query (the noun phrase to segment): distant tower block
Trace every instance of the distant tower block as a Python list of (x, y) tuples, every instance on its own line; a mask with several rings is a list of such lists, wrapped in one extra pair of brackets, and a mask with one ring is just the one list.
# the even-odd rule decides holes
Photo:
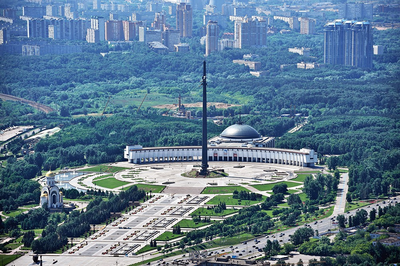
[(180, 36), (183, 37), (191, 37), (192, 35), (192, 19), (193, 21), (192, 14), (192, 9), (191, 5), (185, 3), (181, 3), (177, 5), (176, 12), (176, 29), (180, 31)]
[(218, 23), (213, 21), (209, 21), (207, 25), (206, 44), (206, 51), (205, 55), (207, 56), (211, 53), (217, 51), (218, 51), (218, 44), (219, 28)]

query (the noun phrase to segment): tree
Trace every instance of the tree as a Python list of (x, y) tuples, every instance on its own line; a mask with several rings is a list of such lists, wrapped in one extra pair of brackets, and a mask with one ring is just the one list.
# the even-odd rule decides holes
[(302, 201), (299, 195), (297, 194), (289, 194), (291, 195), (287, 198), (289, 199), (287, 200), (289, 205), (300, 204), (302, 203)]
[(346, 217), (343, 215), (338, 215), (337, 218), (338, 223), (340, 228), (345, 228), (346, 224), (345, 226), (346, 222)]
[(304, 227), (297, 229), (294, 234), (290, 237), (291, 242), (295, 245), (299, 245), (306, 241), (308, 241), (310, 237), (314, 236), (314, 230), (311, 228), (307, 227)]
[(22, 242), (23, 243), (25, 247), (30, 247), (32, 242), (33, 242), (35, 235), (34, 231), (28, 231), (23, 235)]
[(346, 197), (347, 202), (351, 203), (352, 202), (352, 198), (350, 193), (348, 193), (347, 192)]
[(287, 189), (287, 184), (285, 183), (279, 183), (272, 188), (274, 189), (272, 189), (274, 194), (283, 193), (281, 194), (286, 194), (288, 190)]
[(371, 222), (375, 220), (376, 218), (376, 216), (377, 212), (375, 208), (374, 208), (370, 211), (369, 215), (369, 219)]
[(283, 249), (285, 254), (288, 254), (295, 249), (295, 246), (291, 243), (287, 242), (289, 243), (285, 243), (283, 246)]

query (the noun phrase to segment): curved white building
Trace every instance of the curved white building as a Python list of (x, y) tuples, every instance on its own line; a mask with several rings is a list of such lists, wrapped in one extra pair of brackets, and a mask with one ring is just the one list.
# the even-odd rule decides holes
[[(219, 137), (212, 138), (208, 144), (208, 161), (224, 161), (253, 162), (292, 165), (306, 167), (314, 166), (317, 161), (317, 153), (313, 150), (304, 148), (300, 150), (282, 149), (268, 147), (274, 144), (274, 139), (262, 137), (255, 129), (247, 125), (235, 124), (224, 130)], [(128, 159), (128, 162), (137, 164), (150, 163), (197, 161), (201, 161), (202, 147), (199, 146), (154, 147), (144, 148), (139, 145), (125, 147), (124, 154), (124, 158)]]

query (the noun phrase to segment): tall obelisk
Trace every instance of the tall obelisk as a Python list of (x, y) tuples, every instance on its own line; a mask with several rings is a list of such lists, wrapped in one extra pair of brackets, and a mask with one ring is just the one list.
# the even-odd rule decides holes
[(203, 119), (202, 130), (202, 162), (201, 169), (199, 174), (202, 175), (206, 176), (208, 172), (208, 162), (207, 158), (208, 154), (207, 149), (207, 107), (206, 86), (207, 86), (206, 77), (206, 61), (204, 61), (203, 64), (203, 75), (202, 79), (203, 91), (203, 114), (202, 121)]

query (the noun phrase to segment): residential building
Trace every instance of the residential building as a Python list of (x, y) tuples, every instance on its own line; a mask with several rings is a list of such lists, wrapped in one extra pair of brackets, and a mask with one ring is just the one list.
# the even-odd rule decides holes
[(131, 21), (122, 21), (123, 26), (124, 40), (127, 41), (132, 41), (135, 39), (136, 35), (136, 23)]
[(5, 44), (9, 42), (10, 38), (9, 30), (8, 30), (4, 28), (2, 29), (0, 29), (0, 45), (3, 44)]
[(218, 44), (219, 28), (218, 23), (214, 21), (209, 21), (207, 24), (206, 44), (206, 49), (205, 54), (206, 56), (210, 55), (213, 52), (218, 51)]
[(226, 16), (220, 15), (222, 14), (217, 14), (206, 12), (205, 12), (203, 16), (203, 25), (207, 25), (208, 21), (213, 21), (217, 22), (220, 27), (222, 28), (226, 28), (227, 24), (227, 20)]
[(324, 30), (324, 63), (329, 64), (340, 64), (364, 68), (372, 68), (373, 43), (372, 32), (372, 28), (370, 22), (363, 22), (351, 21), (338, 20), (326, 24)]
[(241, 49), (247, 47), (265, 47), (267, 44), (267, 24), (266, 20), (260, 17), (255, 17), (249, 18), (245, 17), (240, 20), (235, 20), (235, 31), (234, 35), (237, 42), (237, 48)]
[(155, 13), (154, 21), (151, 24), (152, 28), (155, 30), (163, 30), (166, 23), (166, 21), (165, 14), (162, 12), (158, 12), (160, 13)]
[(280, 20), (284, 21), (288, 23), (290, 28), (294, 30), (299, 30), (300, 26), (299, 21), (297, 17), (293, 17), (279, 16), (274, 16), (275, 21), (276, 20)]
[(166, 29), (162, 32), (163, 43), (167, 48), (168, 46), (169, 51), (174, 51), (175, 49), (175, 45), (180, 44), (180, 33), (178, 30)]
[(384, 46), (380, 45), (373, 45), (373, 54), (376, 55), (382, 55), (384, 51)]
[(46, 8), (46, 16), (57, 16), (58, 14), (58, 7), (54, 5), (47, 5)]
[(310, 48), (300, 47), (302, 48), (295, 47), (293, 48), (288, 48), (288, 51), (292, 53), (296, 53), (300, 55), (309, 56), (310, 56)]
[(186, 53), (190, 51), (190, 47), (188, 43), (178, 43), (180, 44), (175, 44), (174, 47), (175, 48), (174, 51), (180, 53)]
[(306, 18), (302, 17), (301, 19), (300, 17), (300, 34), (304, 34), (309, 35), (315, 34), (315, 28), (316, 22), (314, 19)]
[(358, 20), (372, 20), (373, 16), (373, 4), (371, 3), (347, 3), (339, 5), (339, 17), (343, 19)]
[(36, 18), (42, 18), (45, 14), (46, 16), (46, 7), (42, 7), (41, 5), (40, 7), (34, 6), (36, 7), (29, 6), (25, 6), (22, 8), (23, 14), (23, 16), (27, 17)]
[(244, 60), (238, 59), (240, 60), (233, 60), (233, 63), (241, 65), (245, 65), (245, 66), (249, 67), (249, 69), (256, 71), (260, 70), (261, 68), (261, 62), (253, 61)]
[(92, 17), (91, 20), (91, 28), (98, 31), (99, 39), (97, 40), (101, 41), (105, 41), (105, 19), (102, 17)]
[(105, 22), (105, 40), (108, 41), (120, 41), (124, 40), (124, 35), (122, 21), (118, 20), (110, 20)]
[(180, 31), (180, 36), (183, 37), (191, 37), (192, 35), (192, 26), (193, 22), (192, 21), (193, 19), (192, 8), (190, 4), (182, 3), (178, 4), (177, 3), (176, 14), (176, 29)]

